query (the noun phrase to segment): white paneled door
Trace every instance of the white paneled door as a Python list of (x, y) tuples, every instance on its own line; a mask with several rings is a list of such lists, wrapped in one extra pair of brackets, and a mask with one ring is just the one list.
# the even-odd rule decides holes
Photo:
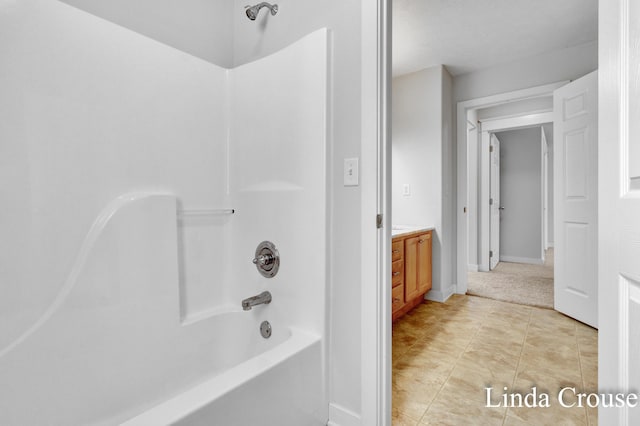
[(491, 134), (490, 147), (490, 257), (489, 262), (491, 271), (495, 268), (499, 262), (500, 250), (500, 213), (502, 208), (500, 198), (500, 143), (495, 134)]
[(555, 234), (554, 302), (556, 310), (594, 327), (598, 326), (597, 246), (598, 240), (598, 147), (597, 129), (598, 78), (595, 71), (554, 91), (554, 162)]
[[(600, 222), (599, 237), (599, 332), (598, 385), (603, 392), (637, 393), (640, 389), (640, 280), (640, 2), (633, 0), (606, 0), (599, 3), (599, 54), (600, 58), (599, 105), (600, 114), (599, 149), (599, 218)], [(599, 425), (640, 425), (640, 408), (625, 404), (618, 407), (599, 406)]]

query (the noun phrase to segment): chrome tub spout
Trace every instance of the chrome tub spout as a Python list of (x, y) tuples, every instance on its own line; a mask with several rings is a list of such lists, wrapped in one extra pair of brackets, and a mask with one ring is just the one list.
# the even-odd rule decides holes
[(272, 299), (271, 293), (269, 291), (265, 291), (256, 296), (250, 297), (242, 301), (242, 306), (243, 310), (247, 311), (252, 309), (252, 307), (257, 305), (264, 304), (269, 304)]

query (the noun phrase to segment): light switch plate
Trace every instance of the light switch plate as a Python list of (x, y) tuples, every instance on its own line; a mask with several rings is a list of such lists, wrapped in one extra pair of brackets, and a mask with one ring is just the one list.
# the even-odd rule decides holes
[(344, 160), (344, 186), (359, 186), (359, 175), (358, 158), (348, 158)]
[(403, 184), (402, 191), (402, 195), (407, 197), (410, 196), (411, 196), (411, 191), (410, 184)]

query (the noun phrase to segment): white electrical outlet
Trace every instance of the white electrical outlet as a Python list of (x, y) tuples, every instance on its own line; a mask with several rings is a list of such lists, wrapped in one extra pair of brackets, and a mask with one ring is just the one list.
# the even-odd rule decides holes
[(344, 160), (344, 186), (359, 186), (359, 179), (358, 158), (349, 158)]
[(402, 195), (407, 197), (411, 195), (411, 191), (410, 184), (403, 184), (402, 189)]

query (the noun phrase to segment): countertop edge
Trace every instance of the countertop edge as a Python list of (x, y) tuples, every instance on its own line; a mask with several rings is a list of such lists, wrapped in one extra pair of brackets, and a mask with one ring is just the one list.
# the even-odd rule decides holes
[(392, 230), (392, 238), (405, 237), (409, 236), (413, 234), (418, 234), (423, 233), (429, 231), (434, 231), (436, 227), (430, 226), (426, 226), (428, 227), (418, 227), (407, 229), (396, 230)]

